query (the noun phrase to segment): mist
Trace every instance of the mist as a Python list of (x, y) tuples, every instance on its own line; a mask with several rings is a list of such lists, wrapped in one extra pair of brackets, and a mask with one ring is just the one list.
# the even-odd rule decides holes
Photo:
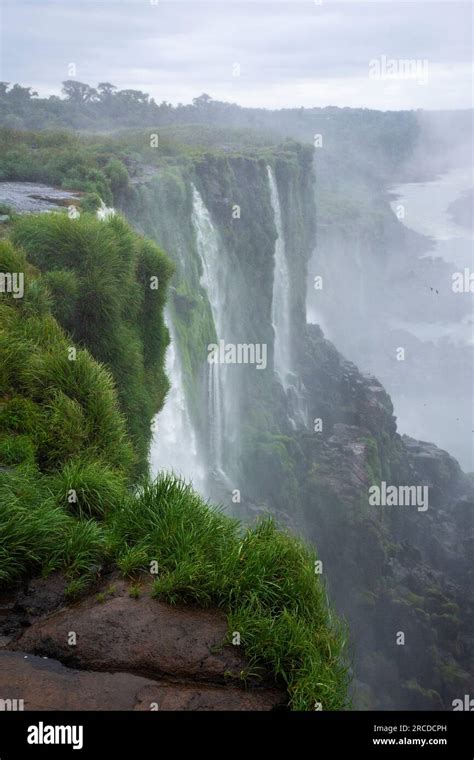
[(474, 339), (473, 204), (474, 197), (471, 8), (467, 3), (342, 3), (60, 2), (7, 2), (2, 9), (5, 28), (0, 93), (0, 609), (0, 694), (11, 694), (20, 673), (28, 709), (69, 709), (275, 712), (452, 711), (472, 688), (474, 628), (472, 549), (474, 539), (473, 406)]

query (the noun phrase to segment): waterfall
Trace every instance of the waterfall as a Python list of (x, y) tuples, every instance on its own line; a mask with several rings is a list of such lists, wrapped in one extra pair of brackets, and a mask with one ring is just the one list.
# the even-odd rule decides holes
[(103, 200), (101, 199), (99, 208), (97, 209), (96, 214), (97, 218), (102, 221), (107, 221), (115, 216), (115, 209), (112, 207), (107, 207)]
[[(213, 224), (208, 211), (197, 189), (193, 185), (193, 208), (192, 219), (196, 235), (197, 248), (202, 264), (201, 284), (206, 291), (210, 305), (216, 332), (218, 339), (224, 338), (225, 328), (225, 302), (224, 279), (222, 252), (217, 232)], [(224, 396), (226, 391), (225, 376), (225, 366), (218, 363), (208, 364), (208, 407), (209, 429), (209, 448), (211, 460), (211, 467), (221, 475), (225, 476), (223, 464), (223, 451), (226, 438), (226, 408)]]
[(153, 438), (150, 450), (149, 462), (152, 477), (156, 477), (159, 470), (165, 470), (172, 471), (187, 481), (192, 483), (194, 488), (201, 493), (205, 491), (205, 469), (199, 453), (196, 435), (188, 412), (185, 395), (182, 370), (180, 364), (174, 330), (168, 314), (166, 320), (170, 333), (171, 341), (167, 349), (166, 360), (166, 372), (170, 382), (170, 388), (163, 409), (155, 417), (152, 424), (153, 430)]
[(274, 368), (286, 393), (288, 401), (290, 422), (294, 428), (308, 425), (308, 417), (305, 390), (295, 371), (293, 359), (291, 327), (291, 308), (290, 304), (291, 292), (290, 274), (283, 230), (282, 217), (277, 184), (271, 167), (267, 166), (271, 200), (277, 234), (274, 252), (274, 273), (272, 303), (272, 324), (274, 331)]
[(210, 449), (211, 461), (215, 466), (217, 470), (222, 472), (223, 448), (223, 429), (222, 406), (222, 379), (219, 370), (219, 364), (213, 364), (209, 366), (208, 385), (208, 407), (210, 426)]
[(285, 390), (288, 386), (288, 375), (292, 372), (291, 359), (291, 331), (290, 308), (290, 279), (283, 232), (282, 218), (277, 185), (271, 168), (267, 166), (272, 206), (274, 214), (274, 219), (278, 237), (275, 243), (274, 260), (274, 273), (272, 307), (272, 324), (275, 336), (274, 345), (274, 368)]

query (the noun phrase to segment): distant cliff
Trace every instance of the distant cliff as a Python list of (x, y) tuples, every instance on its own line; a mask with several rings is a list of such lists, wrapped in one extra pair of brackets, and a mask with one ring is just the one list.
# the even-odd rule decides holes
[[(207, 153), (172, 180), (164, 171), (137, 190), (142, 200), (127, 207), (131, 218), (168, 249), (182, 270), (173, 298), (183, 356), (192, 348), (193, 379), (190, 400), (201, 382), (201, 400), (207, 391), (205, 344), (213, 338), (211, 308), (204, 312), (199, 257), (192, 221), (192, 182), (199, 190), (219, 239), (224, 279), (228, 340), (268, 341), (270, 362), (275, 351), (271, 304), (275, 262), (276, 221), (265, 167), (270, 164), (276, 177), (291, 286), (291, 323), (294, 365), (293, 379), (285, 391), (275, 375), (237, 366), (227, 376), (238, 412), (230, 415), (231, 434), (226, 437), (224, 468), (230, 479), (214, 484), (215, 491), (236, 513), (247, 518), (262, 511), (274, 513), (319, 545), (324, 562), (324, 574), (340, 611), (349, 618), (355, 650), (355, 705), (385, 709), (451, 709), (451, 701), (468, 688), (472, 659), (469, 552), (472, 545), (472, 482), (446, 452), (398, 434), (390, 398), (376, 379), (360, 373), (354, 364), (344, 359), (316, 326), (306, 325), (304, 308), (309, 264), (315, 245), (315, 178), (310, 149), (290, 142), (259, 157)], [(428, 487), (429, 508), (419, 512), (415, 506), (370, 506), (369, 487), (383, 482), (396, 487)], [(205, 422), (198, 415), (208, 408), (203, 400), (194, 419), (206, 446)], [(366, 231), (366, 243), (375, 251), (376, 220)], [(209, 326), (197, 342), (195, 326), (204, 322)], [(366, 257), (357, 264), (351, 259), (349, 272), (369, 264)], [(234, 488), (241, 492), (241, 502), (230, 501)], [(239, 205), (240, 219), (231, 217), (234, 204)], [(169, 182), (175, 182), (175, 194), (170, 191)], [(329, 262), (321, 262), (321, 273)]]

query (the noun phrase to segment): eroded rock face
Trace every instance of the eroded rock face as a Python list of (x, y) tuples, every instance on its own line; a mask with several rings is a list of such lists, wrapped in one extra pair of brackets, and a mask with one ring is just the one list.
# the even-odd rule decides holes
[(113, 585), (104, 581), (98, 593), (70, 606), (59, 606), (64, 597), (62, 580), (59, 575), (47, 580), (31, 581), (32, 588), (18, 594), (15, 602), (10, 605), (13, 635), (4, 638), (0, 653), (0, 699), (24, 699), (25, 709), (212, 710), (269, 710), (286, 704), (286, 692), (269, 681), (252, 681), (245, 689), (242, 676), (249, 664), (238, 647), (224, 644), (227, 631), (226, 617), (220, 611), (170, 606), (150, 597), (147, 583), (138, 599), (130, 598), (128, 583), (113, 576)]
[[(324, 418), (324, 429), (320, 435), (299, 433), (299, 441), (304, 457), (299, 475), (304, 511), (300, 532), (315, 542), (324, 566), (329, 589), (337, 609), (347, 618), (354, 647), (355, 692), (354, 703), (357, 708), (429, 710), (451, 709), (457, 694), (469, 693), (473, 668), (474, 607), (472, 603), (472, 555), (474, 544), (474, 478), (463, 473), (455, 459), (436, 445), (397, 434), (391, 399), (376, 379), (362, 373), (344, 359), (316, 326), (307, 326), (307, 350), (302, 357), (304, 382), (310, 397), (310, 419)], [(429, 506), (425, 512), (411, 506), (371, 506), (368, 497), (370, 484), (380, 485), (383, 480), (390, 485), (427, 487)], [(402, 647), (396, 644), (396, 632), (403, 632), (406, 639)]]
[(0, 699), (6, 700), (5, 709), (9, 709), (8, 700), (23, 700), (24, 710), (91, 710), (95, 711), (110, 710), (158, 710), (162, 711), (175, 710), (211, 711), (218, 710), (270, 710), (277, 704), (280, 695), (278, 690), (262, 689), (251, 691), (223, 686), (155, 681), (127, 673), (111, 673), (84, 671), (69, 668), (56, 661), (20, 652), (0, 651)]

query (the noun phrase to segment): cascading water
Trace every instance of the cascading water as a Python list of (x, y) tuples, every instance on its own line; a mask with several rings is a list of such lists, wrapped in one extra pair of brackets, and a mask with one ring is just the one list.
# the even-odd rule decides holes
[(272, 324), (275, 336), (274, 347), (274, 368), (285, 390), (288, 386), (288, 375), (291, 371), (291, 331), (290, 308), (290, 280), (288, 264), (286, 255), (281, 212), (277, 184), (271, 167), (267, 166), (272, 206), (274, 214), (275, 224), (278, 236), (275, 243), (274, 262), (274, 274), (272, 308)]
[(307, 426), (307, 414), (304, 390), (297, 378), (293, 361), (291, 326), (290, 285), (290, 272), (286, 253), (281, 210), (277, 184), (271, 167), (267, 166), (271, 200), (277, 234), (274, 253), (274, 273), (272, 303), (272, 324), (275, 336), (274, 345), (274, 368), (287, 395), (290, 405), (290, 419), (294, 428), (298, 425)]
[(223, 427), (222, 404), (222, 382), (221, 373), (219, 370), (219, 364), (211, 364), (209, 368), (208, 383), (208, 405), (210, 424), (210, 452), (211, 462), (214, 463), (217, 470), (222, 472), (223, 448)]
[(97, 209), (96, 214), (97, 218), (102, 221), (107, 221), (115, 216), (116, 213), (114, 207), (107, 207), (103, 200), (101, 199), (99, 208)]
[[(201, 283), (207, 293), (218, 339), (224, 338), (225, 328), (225, 318), (224, 273), (218, 235), (214, 227), (208, 211), (197, 189), (193, 185), (193, 209), (192, 220), (196, 234), (197, 248), (202, 263), (203, 271), (201, 278)], [(209, 364), (208, 387), (209, 445), (211, 465), (221, 476), (225, 477), (223, 462), (224, 458), (224, 445), (226, 429), (226, 420), (224, 399), (225, 387), (225, 366), (218, 363)]]
[(170, 382), (170, 388), (163, 409), (155, 417), (152, 424), (154, 433), (149, 457), (151, 477), (155, 477), (160, 470), (171, 471), (180, 476), (185, 480), (192, 483), (194, 488), (201, 493), (206, 492), (206, 484), (205, 469), (199, 453), (196, 435), (188, 412), (184, 389), (183, 376), (177, 351), (177, 345), (171, 320), (167, 314), (166, 320), (170, 333), (171, 341), (168, 347), (166, 357), (166, 372)]

